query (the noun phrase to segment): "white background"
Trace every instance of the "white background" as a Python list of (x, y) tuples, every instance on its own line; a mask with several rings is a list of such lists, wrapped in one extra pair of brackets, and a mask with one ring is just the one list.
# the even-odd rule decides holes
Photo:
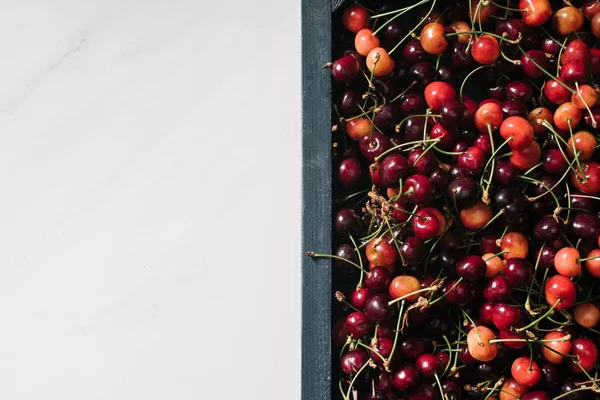
[(300, 1), (263, 0), (252, 1), (144, 0), (29, 0), (15, 1), (0, 0), (0, 361), (0, 398), (11, 400), (40, 399), (81, 400), (298, 399), (300, 391), (300, 195), (301, 157), (300, 102)]

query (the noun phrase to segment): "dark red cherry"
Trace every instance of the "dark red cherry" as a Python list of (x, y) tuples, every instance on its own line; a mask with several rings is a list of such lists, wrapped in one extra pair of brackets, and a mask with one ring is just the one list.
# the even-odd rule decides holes
[(559, 74), (559, 78), (568, 85), (573, 84), (576, 82), (582, 83), (587, 81), (588, 70), (586, 64), (579, 60), (573, 59), (564, 64), (560, 70)]
[(568, 167), (568, 164), (564, 157), (559, 149), (555, 148), (547, 148), (542, 155), (543, 169), (547, 172), (551, 174), (561, 174), (565, 172)]
[(470, 289), (467, 283), (463, 281), (459, 282), (458, 280), (453, 280), (444, 285), (442, 293), (446, 295), (445, 299), (450, 303), (462, 306), (466, 304), (469, 300), (470, 296)]
[(525, 75), (532, 78), (539, 78), (544, 76), (543, 70), (549, 71), (549, 63), (547, 58), (545, 54), (542, 50), (535, 49), (529, 50), (521, 56), (521, 67)]
[(522, 400), (550, 400), (551, 398), (549, 394), (543, 391), (539, 390), (531, 392), (525, 394), (522, 398)]
[(483, 278), (487, 269), (486, 264), (481, 257), (474, 255), (469, 255), (460, 260), (456, 265), (456, 271), (459, 276), (463, 277), (466, 281), (475, 282)]
[(523, 81), (509, 81), (506, 86), (506, 94), (508, 100), (514, 100), (523, 103), (529, 101), (533, 96), (533, 90), (531, 86), (527, 83)]
[(404, 365), (398, 369), (393, 372), (391, 376), (392, 385), (399, 390), (407, 390), (413, 388), (417, 386), (419, 382), (419, 375), (417, 371), (413, 366), (409, 365)]
[(563, 223), (559, 220), (555, 219), (552, 215), (545, 216), (535, 225), (533, 233), (535, 239), (540, 242), (551, 242), (555, 240), (559, 239), (563, 231)]
[(491, 142), (489, 135), (486, 133), (482, 133), (475, 137), (473, 144), (473, 146), (479, 148), (483, 153), (485, 157), (489, 157), (492, 153), (492, 149)]
[(488, 280), (485, 285), (482, 293), (486, 301), (494, 303), (504, 301), (508, 301), (511, 295), (511, 288), (507, 280), (504, 276), (496, 275)]
[(508, 329), (516, 324), (520, 318), (521, 314), (519, 309), (508, 304), (502, 302), (495, 304), (492, 317), (494, 325), (500, 330), (504, 330)]
[(584, 212), (580, 212), (575, 215), (569, 222), (569, 231), (579, 238), (591, 240), (597, 241), (600, 233), (600, 218), (596, 215)]
[(429, 179), (436, 189), (436, 191), (442, 191), (447, 185), (450, 179), (449, 172), (442, 168), (437, 168), (430, 174)]
[(387, 48), (391, 48), (397, 44), (403, 37), (407, 33), (399, 21), (395, 20), (393, 21), (389, 21), (384, 28), (379, 34), (383, 47)]
[(373, 321), (378, 322), (384, 320), (388, 320), (392, 317), (393, 313), (392, 307), (388, 306), (388, 302), (391, 300), (389, 295), (384, 293), (376, 293), (366, 302), (365, 307), (365, 313), (368, 318)]
[(426, 105), (424, 98), (421, 94), (414, 92), (408, 92), (401, 97), (397, 101), (398, 105), (398, 109), (402, 116), (407, 116), (413, 114), (417, 114), (425, 111)]
[(484, 164), (486, 161), (485, 156), (483, 151), (477, 147), (471, 146), (458, 156), (458, 166), (469, 171), (472, 175), (478, 176), (481, 172), (483, 170)]
[(409, 393), (408, 400), (440, 400), (440, 395), (439, 388), (434, 388), (430, 383), (425, 383), (420, 385)]
[(430, 56), (423, 48), (419, 40), (412, 40), (405, 45), (403, 49), (403, 59), (410, 64), (415, 64), (420, 62), (429, 60)]
[(408, 163), (415, 173), (425, 175), (429, 175), (437, 166), (437, 162), (435, 158), (434, 152), (431, 150), (427, 151), (420, 148), (418, 148), (411, 151), (408, 156)]
[(454, 72), (448, 66), (444, 65), (440, 65), (438, 68), (437, 73), (437, 79), (450, 84), (454, 84)]
[(391, 378), (389, 373), (381, 369), (376, 369), (374, 372), (374, 384), (375, 390), (381, 391), (387, 393), (391, 392), (394, 388), (391, 382)]
[(424, 261), (426, 254), (426, 250), (425, 243), (419, 238), (415, 236), (408, 236), (404, 241), (400, 247), (401, 254), (405, 264), (418, 264)]
[(401, 342), (399, 349), (402, 357), (412, 361), (416, 360), (419, 356), (425, 352), (425, 342), (421, 339), (413, 338), (409, 338)]
[(390, 271), (384, 267), (377, 266), (372, 268), (370, 272), (364, 277), (364, 285), (369, 288), (371, 292), (380, 292), (387, 293), (392, 279)]
[(359, 106), (363, 100), (361, 95), (357, 92), (352, 90), (347, 90), (342, 93), (338, 102), (338, 108), (340, 115), (347, 118), (359, 114), (360, 110)]
[[(526, 338), (523, 333), (518, 333), (508, 329), (500, 330), (499, 335), (500, 339), (510, 339), (504, 342), (504, 346), (513, 349), (519, 349), (527, 347), (527, 343), (523, 341), (512, 341), (516, 339), (522, 340)], [(517, 323), (518, 328), (519, 323)]]
[(517, 166), (507, 161), (499, 161), (501, 162), (496, 162), (494, 172), (493, 178), (494, 182), (503, 187), (514, 187), (518, 181), (518, 179), (520, 172)]
[(479, 317), (482, 323), (487, 326), (491, 326), (493, 323), (493, 319), (492, 319), (494, 304), (489, 302), (488, 302), (481, 304), (479, 311)]
[[(539, 256), (539, 262), (538, 267), (543, 268), (550, 268), (554, 266), (554, 258), (557, 252), (557, 250), (547, 245), (542, 246), (544, 247), (539, 247), (534, 254), (534, 260), (538, 260), (538, 254)], [(541, 255), (539, 255), (540, 253), (541, 251)]]
[(355, 236), (359, 234), (362, 229), (362, 222), (360, 218), (357, 213), (353, 210), (349, 208), (341, 208), (337, 213), (335, 217), (334, 224), (336, 232), (342, 235), (346, 235), (346, 234)]
[(351, 376), (358, 372), (367, 362), (369, 357), (366, 351), (362, 348), (358, 348), (348, 352), (342, 356), (341, 361), (341, 368), (344, 373)]
[(387, 137), (381, 133), (375, 131), (370, 134), (367, 134), (362, 137), (359, 142), (359, 148), (363, 156), (370, 161), (374, 161), (376, 157), (380, 155), (391, 147), (391, 143)]
[(424, 117), (416, 116), (414, 117), (408, 118), (401, 128), (401, 132), (403, 136), (404, 142), (413, 142), (418, 140), (422, 140), (425, 121)]
[(433, 196), (433, 188), (431, 182), (428, 177), (418, 174), (413, 175), (405, 179), (403, 186), (404, 193), (403, 195), (407, 197), (409, 201), (415, 204), (420, 205), (425, 204), (431, 201)]
[(506, 260), (506, 264), (504, 273), (510, 286), (518, 288), (524, 287), (529, 283), (532, 276), (532, 268), (528, 261), (524, 259), (520, 258), (513, 257)]
[(368, 318), (365, 313), (359, 312), (353, 312), (347, 316), (344, 325), (346, 332), (354, 338), (359, 338), (367, 334), (371, 326)]
[(350, 298), (350, 302), (356, 309), (363, 310), (367, 301), (372, 295), (371, 291), (365, 287), (361, 287), (363, 288), (353, 290)]
[(442, 116), (442, 124), (445, 128), (449, 130), (453, 130), (457, 128), (465, 118), (466, 108), (463, 103), (453, 99), (445, 102), (442, 107), (440, 111), (440, 115)]
[(435, 80), (436, 71), (434, 66), (428, 62), (421, 62), (416, 64), (410, 69), (409, 74), (409, 78), (410, 80), (418, 83), (421, 87), (426, 87)]
[(416, 368), (421, 375), (425, 377), (431, 377), (436, 374), (442, 372), (442, 364), (438, 358), (433, 354), (427, 353), (419, 356), (415, 363)]
[(336, 269), (343, 274), (352, 276), (358, 274), (358, 269), (351, 264), (342, 260), (347, 260), (352, 262), (356, 264), (359, 262), (358, 255), (356, 251), (353, 246), (346, 244), (340, 244), (336, 250), (335, 255), (339, 258), (333, 260), (333, 264)]
[(475, 61), (472, 56), (470, 50), (468, 53), (466, 50), (467, 44), (458, 42), (451, 46), (451, 50), (450, 63), (453, 68), (462, 69), (470, 68), (475, 65)]
[(495, 254), (500, 252), (500, 248), (497, 244), (497, 241), (500, 237), (498, 233), (487, 231), (482, 233), (479, 239), (479, 254), (483, 255), (486, 254)]
[(504, 36), (510, 40), (515, 40), (521, 36), (523, 36), (522, 32), (523, 32), (525, 28), (525, 24), (522, 19), (514, 18), (509, 18), (504, 20), (499, 21), (496, 25), (495, 34), (499, 36)]
[(388, 131), (392, 126), (392, 125), (397, 118), (397, 113), (396, 108), (393, 104), (389, 103), (382, 106), (379, 111), (375, 114), (375, 117), (373, 121), (376, 126), (380, 129), (384, 131)]
[(408, 160), (403, 156), (399, 154), (391, 154), (387, 156), (380, 162), (378, 170), (379, 176), (379, 182), (381, 186), (395, 188), (399, 186), (399, 180), (407, 176), (410, 169)]
[(507, 117), (518, 116), (525, 118), (527, 117), (527, 110), (526, 106), (522, 103), (518, 101), (509, 99), (502, 103), (502, 109), (505, 120)]
[(479, 200), (479, 186), (477, 181), (470, 177), (462, 176), (451, 180), (448, 185), (446, 193), (452, 206), (454, 202), (459, 209), (470, 208)]
[(339, 164), (338, 171), (338, 177), (341, 183), (346, 187), (353, 187), (359, 182), (362, 172), (361, 164), (357, 159), (353, 158), (346, 158)]
[(541, 46), (541, 50), (545, 53), (557, 56), (560, 52), (561, 48), (561, 44), (555, 39), (551, 37), (546, 37), (542, 42)]
[[(375, 364), (379, 366), (382, 366), (391, 353), (394, 343), (392, 339), (387, 338), (377, 339), (377, 343), (373, 346), (375, 351), (371, 350), (369, 352), (372, 359)], [(380, 356), (384, 357), (386, 359), (382, 359)]]
[(350, 82), (355, 79), (358, 75), (360, 68), (358, 60), (354, 57), (350, 55), (347, 55), (340, 58), (333, 62), (331, 69), (331, 73), (334, 79), (340, 82)]

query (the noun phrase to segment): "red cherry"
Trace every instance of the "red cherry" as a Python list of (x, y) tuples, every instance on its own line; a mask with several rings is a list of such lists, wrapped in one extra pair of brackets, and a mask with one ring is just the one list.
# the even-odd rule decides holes
[(523, 20), (527, 25), (532, 26), (538, 26), (542, 25), (548, 21), (551, 17), (553, 12), (551, 4), (548, 0), (520, 0), (519, 5), (519, 9), (526, 10), (521, 12)]
[(512, 341), (515, 339), (524, 339), (525, 335), (522, 333), (517, 333), (510, 330), (500, 330), (499, 335), (500, 339), (507, 339), (509, 340), (503, 343), (506, 347), (513, 349), (520, 349), (526, 347), (527, 343), (523, 341)]
[(570, 41), (564, 49), (560, 59), (561, 66), (565, 64), (572, 60), (577, 60), (587, 65), (591, 59), (591, 55), (589, 47), (583, 41), (576, 39)]
[(485, 156), (482, 150), (475, 146), (471, 146), (458, 156), (458, 166), (470, 172), (474, 175), (479, 175), (484, 167), (485, 160)]
[(397, 256), (397, 252), (394, 245), (390, 243), (382, 238), (373, 238), (367, 245), (365, 250), (368, 261), (372, 263), (376, 266), (384, 266), (392, 264), (396, 261)]
[(416, 216), (412, 218), (411, 225), (414, 235), (423, 240), (427, 240), (432, 238), (438, 235), (439, 230), (440, 226), (440, 222), (436, 215), (429, 210), (423, 209), (416, 211)]
[(480, 133), (488, 134), (488, 125), (490, 125), (491, 130), (494, 131), (498, 129), (502, 123), (503, 118), (503, 114), (502, 109), (499, 104), (493, 103), (485, 103), (479, 107), (475, 114), (474, 119), (475, 126)]
[(594, 161), (581, 161), (582, 171), (578, 170), (580, 169), (575, 167), (576, 173), (572, 171), (570, 174), (571, 182), (579, 191), (589, 195), (593, 195), (600, 192), (600, 164)]
[(547, 303), (551, 306), (554, 306), (560, 298), (560, 303), (554, 308), (558, 310), (565, 310), (571, 307), (574, 303), (576, 299), (576, 290), (575, 286), (571, 280), (561, 275), (555, 275), (548, 279), (545, 285), (545, 294)]
[(362, 29), (367, 27), (368, 19), (368, 14), (367, 10), (363, 7), (357, 4), (350, 4), (344, 11), (342, 16), (342, 20), (344, 27), (352, 32), (356, 33)]
[(405, 179), (403, 187), (403, 197), (405, 196), (411, 202), (418, 205), (422, 205), (431, 201), (433, 197), (433, 186), (429, 178), (420, 174), (414, 174)]
[(578, 365), (570, 359), (568, 364), (572, 371), (578, 373), (583, 373), (582, 368), (586, 371), (592, 370), (596, 365), (598, 358), (598, 349), (594, 342), (586, 338), (578, 338), (573, 341), (573, 345), (570, 354), (577, 356), (577, 360), (580, 365)]
[(543, 90), (545, 96), (551, 103), (556, 104), (561, 104), (566, 102), (571, 99), (571, 92), (558, 82), (557, 78), (546, 81)]
[(541, 377), (541, 370), (537, 363), (528, 357), (520, 357), (515, 359), (511, 367), (511, 375), (519, 384), (524, 385), (530, 387), (536, 385), (539, 381)]
[(424, 92), (426, 104), (433, 110), (436, 111), (440, 111), (443, 105), (447, 101), (452, 100), (456, 98), (456, 92), (452, 86), (447, 83), (441, 81), (437, 81), (431, 83), (426, 87)]
[(503, 330), (508, 329), (514, 326), (518, 321), (521, 315), (521, 313), (518, 308), (509, 305), (505, 303), (500, 302), (495, 305), (493, 311), (492, 315), (492, 319), (494, 324), (498, 329)]
[(567, 355), (571, 349), (572, 345), (572, 340), (562, 340), (567, 335), (563, 332), (557, 331), (553, 331), (545, 335), (542, 339), (546, 340), (545, 345), (541, 347), (541, 355), (548, 361), (553, 364), (560, 364), (564, 360), (564, 356), (560, 354)]
[(341, 368), (344, 373), (351, 376), (357, 373), (367, 362), (369, 357), (366, 351), (360, 347), (356, 349), (348, 352), (342, 356), (341, 361)]
[(353, 290), (351, 295), (350, 302), (354, 307), (360, 310), (364, 309), (365, 304), (372, 294), (370, 290), (365, 287), (361, 287), (363, 288)]
[(345, 331), (349, 334), (354, 338), (359, 338), (367, 334), (370, 329), (370, 324), (369, 320), (365, 314), (361, 312), (353, 312), (346, 317), (345, 324)]
[(497, 39), (492, 36), (484, 34), (477, 39), (472, 47), (471, 52), (472, 56), (474, 60), (481, 64), (487, 65), (492, 64), (497, 61), (500, 56), (500, 46)]
[(524, 149), (518, 150), (513, 150), (512, 154), (509, 159), (510, 163), (518, 167), (520, 170), (525, 171), (531, 168), (539, 162), (541, 158), (541, 149), (539, 145), (536, 141), (531, 141)]
[(508, 301), (511, 295), (511, 288), (506, 278), (500, 275), (496, 275), (487, 281), (483, 289), (482, 293), (486, 301), (493, 303), (503, 301)]
[(524, 118), (516, 116), (512, 116), (503, 121), (500, 127), (500, 135), (506, 140), (510, 139), (508, 145), (513, 149), (523, 149), (529, 145), (532, 141), (534, 136), (533, 128), (529, 122)]
[(416, 369), (410, 365), (406, 365), (393, 372), (391, 378), (392, 384), (396, 389), (401, 390), (405, 390), (410, 389), (414, 387), (418, 384), (419, 380), (419, 375)]
[(566, 102), (558, 106), (553, 116), (555, 126), (558, 128), (565, 131), (569, 131), (569, 127), (574, 128), (578, 125), (581, 120), (583, 115), (582, 110), (578, 109), (572, 102)]
[(442, 368), (442, 364), (438, 358), (433, 354), (429, 354), (425, 353), (418, 357), (415, 363), (417, 369), (421, 374), (423, 376), (427, 377), (431, 377), (437, 373), (441, 372)]
[(559, 74), (559, 78), (565, 83), (569, 85), (579, 82), (579, 83), (587, 81), (587, 77), (588, 71), (586, 64), (581, 61), (577, 59), (573, 59), (564, 64), (560, 70)]

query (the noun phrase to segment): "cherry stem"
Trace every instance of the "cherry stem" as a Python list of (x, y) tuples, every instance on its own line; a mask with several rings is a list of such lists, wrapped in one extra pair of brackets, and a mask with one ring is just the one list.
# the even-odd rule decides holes
[(594, 256), (596, 257), (581, 258), (576, 260), (576, 262), (583, 262), (591, 260), (599, 259), (600, 257), (600, 256)]
[(347, 392), (346, 393), (345, 400), (350, 400), (350, 394), (352, 390), (354, 384), (356, 380), (364, 370), (369, 365), (372, 360), (370, 357), (369, 359), (359, 370), (353, 378), (351, 382)]
[[(387, 54), (391, 55), (408, 37), (410, 37), (419, 26), (421, 24), (418, 24), (410, 30)], [(433, 11), (434, 8), (437, 0), (433, 0), (431, 7), (428, 12), (423, 18), (422, 21), (425, 21)]]
[(404, 118), (400, 123), (395, 126), (395, 130), (397, 133), (400, 132), (400, 129), (403, 124), (408, 120), (414, 117), (421, 117), (426, 118), (430, 117), (437, 118), (441, 118), (441, 115), (435, 114), (430, 114), (426, 113), (428, 114), (416, 114), (410, 115)]
[(592, 126), (594, 129), (597, 128), (597, 123), (592, 112), (589, 107), (587, 103), (583, 98), (580, 90), (578, 82), (576, 81), (575, 83), (577, 96), (578, 95), (579, 96), (583, 103), (590, 116), (590, 118), (592, 122)]
[[(531, 310), (530, 304), (530, 300), (531, 292), (533, 291), (533, 287), (535, 280), (536, 279), (532, 279), (528, 290), (526, 299), (525, 304), (525, 308), (529, 314), (533, 316), (538, 314)], [(534, 268), (533, 275), (531, 275), (535, 277), (543, 251), (545, 244), (542, 244), (542, 245), (538, 253), (538, 254)]]
[(406, 94), (413, 86), (417, 84), (417, 81), (413, 81), (407, 88), (391, 100), (390, 101), (389, 103), (392, 103)]
[(388, 305), (391, 305), (398, 302), (403, 300), (416, 294), (426, 292), (436, 291), (439, 289), (436, 287), (429, 287), (421, 289), (420, 289), (402, 296), (389, 302), (388, 301)]
[(312, 252), (308, 251), (310, 252), (306, 252), (306, 255), (313, 258), (330, 258), (339, 260), (344, 261), (354, 266), (360, 270), (364, 273), (368, 273), (368, 271), (364, 270), (362, 267), (350, 260), (335, 255), (325, 254), (319, 254)]
[(472, 70), (463, 80), (460, 87), (459, 92), (459, 98), (462, 103), (463, 101), (463, 89), (466, 82), (473, 74), (479, 70), (490, 67), (495, 65), (496, 64), (493, 64), (489, 65), (482, 65)]
[(378, 156), (373, 159), (377, 162), (378, 162), (384, 157), (390, 153), (403, 147), (418, 144), (422, 144), (431, 142), (435, 142), (436, 143), (440, 141), (439, 137), (434, 139), (431, 139), (414, 141), (402, 143), (391, 148), (385, 151)]
[(401, 15), (402, 14), (409, 10), (418, 6), (426, 3), (430, 1), (431, 0), (423, 0), (418, 3), (411, 6), (402, 8), (395, 10), (371, 16), (370, 18), (373, 19), (390, 15), (397, 13)]
[(499, 257), (501, 255), (509, 252), (509, 250), (507, 249), (493, 255), (488, 258), (487, 258), (482, 261), (486, 262), (496, 257)]
[(442, 386), (442, 385), (439, 378), (437, 373), (434, 373), (434, 377), (437, 383), (441, 396), (441, 397), (439, 398), (444, 399), (444, 392)]
[(480, 182), (480, 186), (482, 186), (484, 179), (483, 177), (490, 163), (491, 163), (491, 167), (490, 172), (489, 179), (486, 183), (486, 187), (483, 191), (483, 199), (484, 203), (489, 204), (489, 189), (491, 185), (492, 180), (495, 167), (495, 161), (496, 155), (512, 138), (506, 139), (496, 150), (494, 143), (493, 136), (490, 123), (487, 126), (490, 140), (491, 144), (492, 153), (486, 164), (485, 164)]
[(555, 303), (547, 312), (527, 325), (523, 327), (514, 330), (517, 334), (518, 333), (526, 330), (534, 326), (544, 319), (552, 314), (553, 314), (555, 307), (560, 303), (562, 299), (560, 297)]
[(350, 303), (347, 301), (345, 295), (341, 292), (336, 290), (335, 297), (339, 302), (344, 304), (355, 311), (360, 312), (360, 310), (359, 310)]
[(394, 340), (390, 354), (388, 358), (388, 360), (392, 360), (395, 352), (399, 335), (400, 331), (400, 324), (402, 319), (402, 315), (404, 310), (405, 305), (405, 301), (402, 301), (399, 308), (399, 312), (395, 334)]
[(382, 360), (386, 361), (386, 358), (381, 355), (377, 350), (372, 347), (368, 346), (365, 344), (361, 342), (356, 343), (361, 346), (370, 351), (371, 351), (381, 358)]
[(363, 279), (367, 271), (364, 270), (363, 262), (361, 253), (352, 235), (349, 235), (350, 241), (351, 239), (353, 246), (354, 244), (355, 252), (358, 254), (359, 264), (361, 268), (361, 272), (362, 272), (359, 280), (358, 287), (362, 287)]
[(445, 297), (457, 287), (460, 282), (462, 282), (463, 278), (464, 277), (460, 277), (451, 288), (444, 293), (439, 297), (430, 302), (428, 305), (431, 306), (436, 303), (443, 299)]
[(591, 387), (583, 386), (584, 387), (577, 388), (564, 393), (552, 398), (551, 400), (558, 400), (570, 395), (571, 393), (587, 390), (591, 390)]
[(550, 79), (555, 80), (572, 94), (575, 92), (575, 91), (563, 82), (561, 80), (557, 79), (528, 55), (524, 49), (520, 46), (516, 47), (524, 54), (527, 59), (531, 62), (546, 75), (550, 78)]
[(390, 12), (378, 15), (379, 16), (373, 16), (370, 18), (376, 18), (380, 16), (392, 14), (391, 13), (397, 12), (398, 13), (385, 22), (372, 33), (373, 37), (374, 36), (386, 26), (391, 22), (405, 13), (411, 10), (412, 9), (424, 4), (430, 1), (431, 0), (422, 0), (420, 2), (408, 7)]

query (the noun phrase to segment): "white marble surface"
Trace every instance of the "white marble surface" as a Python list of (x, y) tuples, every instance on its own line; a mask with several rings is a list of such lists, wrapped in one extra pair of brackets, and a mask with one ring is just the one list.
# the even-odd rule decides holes
[[(0, 299), (0, 398), (14, 400), (32, 399), (91, 400), (291, 399), (299, 397), (299, 324), (300, 68), (299, 1), (284, 2), (272, 0), (219, 2), (212, 6), (197, 0), (26, 0), (15, 2), (2, 0), (0, 10)], [(264, 195), (274, 198), (285, 193), (284, 201), (265, 203)]]

